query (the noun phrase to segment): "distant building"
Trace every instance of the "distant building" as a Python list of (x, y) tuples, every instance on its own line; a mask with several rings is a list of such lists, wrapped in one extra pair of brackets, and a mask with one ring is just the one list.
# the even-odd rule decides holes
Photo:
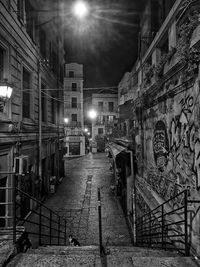
[[(117, 88), (110, 87), (105, 87), (103, 88), (84, 88), (84, 115), (85, 125), (90, 129), (91, 133), (92, 141), (97, 143), (97, 151), (104, 151), (105, 147), (105, 142), (112, 136), (114, 129), (117, 125), (118, 111), (118, 99)], [(97, 118), (93, 119), (88, 118), (88, 111), (94, 109), (97, 113)]]
[(71, 63), (69, 64), (65, 64), (64, 90), (64, 112), (65, 128), (64, 126), (65, 132), (65, 156), (67, 157), (85, 155), (85, 138), (84, 134), (83, 113), (83, 64)]

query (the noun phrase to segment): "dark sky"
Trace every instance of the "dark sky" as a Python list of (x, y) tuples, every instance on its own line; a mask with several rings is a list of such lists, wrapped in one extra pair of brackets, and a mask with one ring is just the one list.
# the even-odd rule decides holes
[(139, 13), (143, 5), (143, 0), (123, 0), (119, 1), (105, 0), (94, 0), (89, 2), (90, 6), (90, 14), (84, 21), (78, 22), (73, 18), (69, 19), (65, 29), (66, 53), (66, 63), (75, 62), (83, 64), (84, 70), (84, 87), (117, 86), (123, 75), (126, 71), (130, 71), (137, 57), (137, 53), (138, 41), (137, 42), (138, 33)]

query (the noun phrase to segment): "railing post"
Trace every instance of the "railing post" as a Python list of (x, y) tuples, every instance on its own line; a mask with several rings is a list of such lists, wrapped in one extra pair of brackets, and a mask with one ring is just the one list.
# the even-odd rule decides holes
[(49, 225), (50, 229), (50, 244), (51, 246), (52, 232), (52, 210), (50, 210), (50, 227)]
[(100, 250), (100, 254), (101, 256), (103, 251), (102, 240), (102, 229), (101, 214), (101, 199), (100, 192), (100, 188), (98, 188), (98, 210), (99, 226), (99, 240)]
[(66, 225), (67, 223), (65, 218), (65, 220), (65, 246), (66, 244)]
[(162, 240), (161, 241), (162, 245), (162, 249), (164, 249), (165, 248), (164, 243), (165, 228), (164, 215), (164, 205), (160, 206), (162, 207), (162, 218), (161, 216), (162, 222), (162, 238), (161, 236)]
[(41, 226), (42, 223), (42, 219), (41, 212), (42, 208), (40, 203), (39, 214), (39, 245), (41, 245), (41, 238), (42, 224)]
[(58, 216), (58, 246), (60, 242), (60, 216)]
[(12, 202), (13, 212), (12, 210), (13, 214), (13, 243), (15, 246), (16, 242), (16, 175), (13, 175), (13, 183), (12, 194), (12, 198), (13, 204)]
[(151, 241), (152, 243), (151, 234), (151, 212), (149, 215), (149, 245), (151, 248)]
[(184, 226), (185, 230), (184, 228), (185, 232), (185, 256), (189, 256), (190, 252), (189, 253), (188, 238), (188, 200), (187, 202), (188, 198), (187, 200), (188, 193), (186, 189), (184, 192), (184, 220), (185, 218)]

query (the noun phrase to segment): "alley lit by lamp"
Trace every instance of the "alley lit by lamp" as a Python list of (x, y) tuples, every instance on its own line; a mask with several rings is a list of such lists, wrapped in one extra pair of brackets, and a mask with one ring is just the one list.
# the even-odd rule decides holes
[(92, 111), (91, 109), (88, 113), (89, 118), (91, 119), (95, 119), (97, 116), (97, 112), (96, 111), (92, 109)]
[(72, 8), (72, 12), (74, 15), (75, 16), (80, 19), (82, 19), (87, 16), (89, 12), (89, 8), (87, 4), (86, 3), (82, 1), (79, 1), (75, 3)]
[(9, 86), (7, 85), (0, 85), (0, 99), (6, 100), (4, 99), (10, 99), (10, 98), (12, 94), (13, 89)]

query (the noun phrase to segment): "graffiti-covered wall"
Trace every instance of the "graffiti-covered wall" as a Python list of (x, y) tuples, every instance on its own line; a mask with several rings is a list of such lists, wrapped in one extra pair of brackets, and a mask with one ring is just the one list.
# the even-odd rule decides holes
[(168, 98), (147, 110), (146, 115), (144, 134), (144, 153), (145, 165), (144, 173), (147, 181), (153, 188), (163, 199), (167, 199), (175, 195), (180, 191), (186, 188), (190, 190), (190, 195), (195, 196), (200, 186), (200, 93), (198, 79), (191, 86), (170, 98)]

